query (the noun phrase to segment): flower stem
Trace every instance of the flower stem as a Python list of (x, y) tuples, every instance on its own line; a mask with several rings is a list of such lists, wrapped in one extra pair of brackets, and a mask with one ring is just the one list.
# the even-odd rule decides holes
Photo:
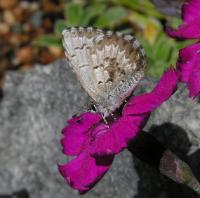
[(137, 137), (129, 144), (128, 150), (140, 159), (145, 162), (157, 169), (164, 175), (176, 182), (179, 183), (184, 184), (191, 188), (192, 189), (200, 195), (200, 184), (199, 182), (193, 174), (191, 168), (171, 151), (163, 146), (160, 142), (150, 134), (146, 132), (142, 131), (141, 131)]

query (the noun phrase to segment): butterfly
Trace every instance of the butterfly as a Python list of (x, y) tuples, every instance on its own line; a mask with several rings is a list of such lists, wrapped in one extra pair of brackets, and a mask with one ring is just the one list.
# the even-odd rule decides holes
[(130, 96), (140, 80), (143, 78), (145, 69), (147, 64), (146, 58), (144, 50), (136, 38), (130, 35), (125, 35), (119, 32), (105, 31), (97, 28), (89, 27), (71, 27), (62, 31), (63, 40), (63, 45), (65, 50), (65, 54), (69, 64), (75, 73), (82, 87), (93, 100), (96, 105), (96, 109), (105, 117), (106, 117), (116, 111), (123, 103), (126, 98)]

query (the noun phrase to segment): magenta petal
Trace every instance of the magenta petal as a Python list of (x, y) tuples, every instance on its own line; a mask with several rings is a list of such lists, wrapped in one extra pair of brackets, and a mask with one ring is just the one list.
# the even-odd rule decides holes
[(196, 43), (184, 48), (179, 51), (179, 61), (177, 63), (177, 68), (181, 73), (181, 81), (184, 82), (188, 82), (190, 77), (190, 75), (194, 67), (194, 62), (196, 58), (195, 57), (199, 56), (200, 48), (200, 43)]
[[(91, 125), (92, 125), (99, 122), (102, 118), (100, 114), (88, 112), (84, 113), (79, 116), (74, 117), (67, 121), (67, 124), (68, 122), (69, 126), (76, 127), (79, 129), (80, 128), (83, 130), (89, 130), (87, 129), (91, 127)], [(69, 127), (67, 125), (67, 127), (63, 129), (63, 133), (65, 136), (65, 132), (67, 132)]]
[(199, 13), (200, 7), (200, 1), (198, 0), (189, 0), (183, 5), (182, 9), (182, 13), (183, 23), (177, 30), (171, 29), (167, 29), (167, 33), (172, 37), (183, 38), (191, 39), (196, 38), (200, 38), (200, 11)]
[(116, 121), (107, 131), (106, 133), (99, 135), (96, 138), (92, 145), (90, 151), (91, 155), (95, 156), (103, 156), (116, 154), (120, 152), (125, 148), (128, 146), (128, 142), (132, 140), (138, 133), (141, 129), (148, 119), (149, 115), (147, 112), (146, 114), (131, 116), (123, 116)]
[(63, 129), (63, 133), (64, 137), (61, 139), (61, 143), (63, 147), (63, 153), (67, 155), (77, 155), (83, 150), (87, 147), (89, 133), (89, 129), (91, 128), (103, 118), (98, 114), (90, 113), (84, 113), (80, 116), (78, 116), (69, 120), (68, 122), (68, 126), (67, 126)]
[(189, 24), (184, 24), (179, 27), (178, 30), (173, 29), (171, 28), (167, 28), (166, 33), (167, 31), (167, 33), (170, 37), (184, 39), (196, 39), (200, 38), (200, 28), (199, 30), (200, 24), (200, 18), (199, 18), (195, 20)]
[(185, 61), (185, 63), (192, 59), (194, 56), (198, 55), (198, 54), (200, 51), (200, 43), (196, 43), (194, 44), (193, 44), (184, 48), (182, 48), (179, 52), (180, 61), (184, 63)]
[(177, 89), (177, 85), (179, 78), (179, 74), (172, 66), (166, 71), (165, 71), (162, 77), (152, 92), (143, 94), (132, 98), (128, 104), (125, 107), (123, 111), (123, 115), (136, 115), (150, 112), (154, 110), (154, 109), (158, 107), (172, 95)]
[(124, 140), (124, 135), (127, 134), (133, 133), (133, 129), (130, 125), (124, 118), (120, 118), (119, 120), (114, 123), (113, 124), (106, 132), (98, 135), (95, 139), (95, 140), (91, 146), (90, 153), (95, 156), (101, 156), (115, 154), (119, 152), (128, 145), (126, 143)]
[(193, 62), (194, 66), (192, 72), (191, 70), (190, 76), (188, 82), (189, 94), (190, 97), (196, 97), (200, 92), (200, 57), (198, 57), (196, 56), (194, 61)]
[(199, 13), (200, 7), (200, 1), (198, 0), (186, 0), (186, 1), (183, 6), (182, 9), (182, 17), (185, 22), (190, 22), (198, 18), (200, 18), (200, 11)]
[(180, 72), (181, 73), (181, 77), (180, 80), (185, 83), (187, 83), (189, 90), (190, 94), (190, 97), (194, 97), (198, 95), (200, 91), (200, 43), (196, 43), (180, 50), (179, 55), (179, 60), (177, 63), (177, 68)]
[(169, 70), (164, 73), (161, 79), (153, 90), (152, 92), (148, 93), (138, 96), (133, 97), (123, 109), (122, 117), (113, 123), (108, 130), (101, 134), (97, 136), (91, 146), (90, 153), (94, 156), (100, 156), (114, 154), (118, 153), (128, 146), (129, 141), (133, 139), (143, 127), (147, 120), (152, 110), (161, 105), (165, 101), (174, 93), (177, 88), (178, 78), (179, 80), (179, 75), (172, 66)]
[(113, 161), (114, 157), (115, 156), (110, 156), (94, 159), (96, 158), (91, 157), (88, 153), (84, 152), (85, 153), (82, 153), (76, 158), (72, 160), (65, 165), (59, 165), (58, 167), (60, 172), (65, 179), (68, 184), (75, 189), (77, 189), (80, 193), (84, 193), (91, 189), (102, 177), (109, 169)]

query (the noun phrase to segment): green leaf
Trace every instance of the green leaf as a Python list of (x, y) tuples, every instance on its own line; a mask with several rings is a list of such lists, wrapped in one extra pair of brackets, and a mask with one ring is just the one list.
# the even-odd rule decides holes
[(169, 67), (171, 64), (175, 64), (176, 61), (178, 56), (178, 50), (176, 49), (177, 45), (177, 43), (171, 39), (169, 38), (161, 31), (158, 36), (157, 35), (156, 42), (152, 45), (148, 43), (148, 42), (143, 39), (145, 38), (140, 39), (142, 43), (144, 48), (147, 55), (148, 66), (147, 75), (154, 76), (152, 77), (160, 78), (165, 69)]
[(170, 44), (169, 39), (165, 38), (167, 37), (162, 36), (157, 40), (155, 50), (154, 48), (155, 52), (155, 59), (158, 61), (164, 61), (162, 62), (168, 61), (169, 55), (170, 57), (171, 49), (173, 48)]
[(138, 39), (142, 45), (142, 46), (144, 49), (146, 53), (147, 57), (149, 57), (153, 58), (154, 56), (154, 50), (152, 50), (152, 45), (148, 44), (150, 43), (145, 40), (143, 39), (145, 38), (138, 37)]
[(66, 4), (65, 11), (65, 17), (67, 21), (67, 25), (70, 26), (77, 26), (81, 25), (81, 21), (83, 16), (83, 8), (80, 4), (70, 3), (71, 4)]
[(180, 18), (172, 17), (172, 19), (171, 17), (169, 21), (168, 19), (168, 26), (175, 28), (178, 28), (179, 25), (181, 25), (182, 21)]
[(40, 46), (40, 47), (44, 47), (53, 46), (62, 47), (61, 38), (60, 36), (60, 38), (53, 35), (44, 35), (37, 38), (37, 39), (33, 41), (33, 45)]
[(83, 16), (81, 21), (81, 25), (83, 26), (87, 26), (90, 25), (91, 20), (93, 19), (99, 15), (101, 15), (104, 11), (106, 7), (106, 6), (107, 5), (103, 4), (96, 3), (96, 4), (86, 7), (85, 12), (84, 10)]
[(134, 11), (137, 11), (138, 13), (142, 13), (146, 15), (152, 16), (158, 18), (162, 18), (164, 17), (149, 0), (112, 0), (116, 5), (125, 6), (130, 9)]
[(132, 24), (140, 29), (141, 29), (142, 33), (144, 37), (148, 42), (152, 44), (156, 41), (155, 39), (160, 31), (162, 30), (162, 26), (159, 20), (157, 20), (154, 18), (150, 16), (148, 17), (143, 14), (136, 12), (130, 12), (127, 18), (128, 21)]
[(55, 22), (54, 29), (54, 33), (59, 36), (60, 36), (62, 32), (66, 27), (66, 21), (64, 20), (58, 20)]
[(121, 6), (121, 5), (126, 6), (132, 9), (137, 9), (139, 4), (139, 0), (113, 0), (114, 3)]
[(105, 13), (100, 16), (96, 22), (96, 26), (100, 28), (104, 28), (106, 27), (111, 28), (116, 24), (123, 19), (124, 19), (127, 14), (125, 9), (122, 7), (116, 6), (118, 7), (112, 7), (105, 12)]

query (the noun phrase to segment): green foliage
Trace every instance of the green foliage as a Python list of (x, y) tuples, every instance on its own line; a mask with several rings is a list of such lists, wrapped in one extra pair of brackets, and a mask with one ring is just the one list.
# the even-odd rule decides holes
[(117, 29), (125, 33), (134, 33), (141, 42), (146, 52), (148, 60), (148, 68), (147, 74), (156, 77), (160, 77), (164, 70), (172, 64), (175, 65), (178, 55), (179, 49), (186, 45), (186, 42), (179, 42), (167, 37), (163, 30), (163, 27), (160, 20), (162, 19), (170, 21), (169, 25), (176, 26), (180, 25), (180, 19), (168, 17), (161, 14), (149, 0), (82, 0), (81, 3), (75, 3), (72, 1), (67, 1), (63, 10), (64, 18), (56, 21), (54, 25), (54, 33), (51, 35), (45, 35), (38, 38), (34, 43), (36, 46), (56, 46), (62, 48), (61, 41), (61, 33), (64, 28), (74, 26), (93, 26), (101, 28), (113, 29)]
[(54, 34), (52, 35), (45, 35), (41, 36), (32, 43), (38, 46), (48, 46), (53, 45), (57, 46), (62, 47), (60, 42), (61, 38), (61, 34), (63, 30), (67, 27), (78, 26), (93, 26), (101, 28), (109, 28), (113, 29), (116, 24), (120, 24), (120, 21), (124, 21), (122, 20), (126, 18), (127, 13), (126, 9), (120, 6), (114, 5), (110, 8), (108, 10), (108, 4), (102, 2), (96, 1), (92, 4), (85, 5), (81, 4), (73, 3), (68, 3), (65, 5), (64, 12), (64, 19), (59, 19), (55, 22), (54, 29)]
[(106, 27), (108, 28), (113, 27), (114, 24), (126, 16), (127, 12), (126, 11), (123, 7), (118, 6), (114, 6), (109, 9), (106, 9), (106, 4), (96, 3), (93, 4), (85, 7), (83, 7), (83, 5), (71, 3), (72, 4), (66, 5), (65, 11), (66, 23), (67, 27), (76, 26), (85, 26), (92, 25), (100, 28), (104, 28)]
[(56, 21), (54, 27), (54, 32), (57, 37), (60, 37), (61, 34), (64, 29), (65, 29), (66, 25), (66, 21), (64, 20), (59, 19), (59, 20)]
[(83, 7), (83, 5), (71, 3), (66, 5), (64, 14), (65, 14), (66, 21), (66, 25), (69, 27), (74, 26), (86, 26), (90, 25), (91, 21), (96, 17), (100, 15), (104, 12), (106, 8), (105, 4), (96, 3), (85, 7)]
[(84, 13), (84, 9), (80, 6), (82, 5), (71, 3), (70, 4), (66, 4), (64, 12), (66, 19), (67, 19), (66, 24), (69, 26), (77, 26), (81, 24), (81, 20), (82, 20)]
[(124, 8), (119, 6), (114, 6), (116, 7), (113, 7), (108, 10), (102, 15), (101, 15), (95, 23), (96, 26), (100, 28), (105, 28), (105, 27), (109, 28), (113, 28), (116, 23), (119, 23), (119, 21), (126, 17), (127, 13), (125, 9)]
[(61, 40), (60, 38), (53, 35), (45, 35), (41, 36), (34, 41), (33, 40), (33, 45), (39, 46), (40, 47), (44, 47), (42, 46), (47, 47), (53, 46), (60, 47), (61, 47)]
[(155, 7), (149, 0), (111, 0), (116, 4), (122, 6), (124, 6), (132, 10), (133, 11), (140, 13), (142, 13), (146, 15), (151, 16), (158, 18), (162, 18), (164, 17)]
[(164, 33), (160, 33), (156, 39), (156, 42), (152, 45), (147, 42), (142, 38), (139, 39), (143, 46), (145, 50), (147, 58), (148, 63), (148, 67), (147, 74), (154, 77), (158, 77), (159, 78), (162, 74), (164, 70), (165, 70), (171, 65), (175, 66), (176, 64), (177, 59), (179, 50), (189, 44), (189, 42), (187, 41), (183, 42), (178, 42), (168, 37)]

